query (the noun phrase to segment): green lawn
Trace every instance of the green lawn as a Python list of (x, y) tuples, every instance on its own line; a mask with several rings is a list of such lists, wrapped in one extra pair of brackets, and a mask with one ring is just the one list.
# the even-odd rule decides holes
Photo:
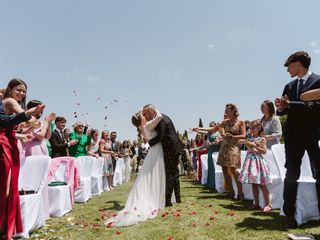
[[(111, 192), (107, 192), (98, 197), (95, 197), (85, 204), (75, 204), (73, 211), (62, 218), (56, 218), (48, 220), (46, 227), (38, 230), (31, 235), (31, 239), (141, 239), (189, 239), (193, 240), (212, 239), (287, 239), (287, 232), (284, 226), (284, 218), (279, 216), (279, 210), (266, 214), (259, 212), (247, 211), (248, 207), (252, 202), (238, 202), (229, 200), (221, 194), (211, 193), (202, 186), (196, 185), (182, 177), (181, 180), (182, 203), (161, 211), (157, 218), (145, 222), (132, 227), (120, 228), (107, 228), (104, 224), (104, 218), (109, 217), (123, 207), (132, 183), (128, 183), (118, 187)], [(314, 235), (316, 239), (320, 239), (320, 228), (318, 223), (314, 222), (302, 226), (298, 229), (289, 231), (292, 233), (309, 233)]]

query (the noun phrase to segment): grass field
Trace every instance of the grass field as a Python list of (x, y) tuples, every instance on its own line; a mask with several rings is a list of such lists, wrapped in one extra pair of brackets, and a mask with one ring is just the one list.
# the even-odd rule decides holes
[(31, 239), (136, 239), (165, 239), (188, 239), (192, 240), (217, 239), (257, 239), (261, 240), (266, 239), (287, 239), (287, 233), (306, 233), (313, 234), (316, 239), (320, 239), (320, 230), (319, 223), (315, 222), (309, 223), (300, 227), (299, 229), (287, 231), (284, 226), (284, 218), (280, 216), (278, 210), (266, 214), (246, 210), (251, 205), (251, 201), (239, 202), (230, 200), (221, 194), (211, 193), (202, 186), (198, 185), (194, 185), (191, 181), (181, 178), (182, 203), (161, 211), (157, 218), (142, 223), (135, 226), (123, 228), (107, 228), (104, 224), (104, 218), (110, 217), (123, 207), (126, 199), (131, 187), (132, 182), (123, 185), (116, 188), (112, 191), (103, 193), (101, 196), (95, 197), (85, 204), (75, 204), (73, 211), (62, 218), (57, 218), (49, 219), (45, 227), (36, 231), (31, 235)]

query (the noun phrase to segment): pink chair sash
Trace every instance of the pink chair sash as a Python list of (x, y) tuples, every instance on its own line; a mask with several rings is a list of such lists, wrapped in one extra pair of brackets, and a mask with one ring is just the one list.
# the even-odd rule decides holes
[(66, 164), (66, 167), (64, 175), (67, 180), (67, 184), (69, 185), (70, 191), (70, 196), (72, 204), (74, 204), (74, 190), (80, 186), (80, 179), (79, 172), (76, 166), (75, 165), (75, 158), (71, 157), (56, 157), (58, 158), (53, 158), (50, 165), (48, 176), (48, 181), (51, 182), (53, 178), (54, 177), (59, 165), (63, 162), (67, 163)]

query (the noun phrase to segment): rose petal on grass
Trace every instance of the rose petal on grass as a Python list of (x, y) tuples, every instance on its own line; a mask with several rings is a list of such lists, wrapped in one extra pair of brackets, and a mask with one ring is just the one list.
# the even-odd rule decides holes
[(210, 226), (210, 223), (207, 222), (203, 225), (207, 226)]
[(175, 239), (171, 236), (170, 236), (166, 239), (169, 240), (173, 240)]
[(235, 211), (232, 209), (228, 212), (228, 216), (234, 216), (235, 215)]
[(116, 217), (118, 215), (116, 214), (112, 214), (112, 217)]
[(198, 213), (195, 211), (193, 211), (189, 214), (192, 215), (196, 215)]
[(217, 214), (220, 213), (216, 210), (215, 209), (214, 214)]
[(119, 235), (123, 234), (121, 233), (123, 232), (119, 232), (119, 231), (114, 234)]
[(216, 219), (212, 216), (210, 216), (209, 220), (214, 220)]

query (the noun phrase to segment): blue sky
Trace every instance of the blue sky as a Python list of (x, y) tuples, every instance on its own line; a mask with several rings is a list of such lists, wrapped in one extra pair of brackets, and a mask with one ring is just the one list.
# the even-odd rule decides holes
[[(225, 104), (230, 102), (238, 104), (242, 119), (255, 119), (260, 117), (260, 103), (266, 99), (273, 99), (281, 94), (284, 86), (290, 79), (283, 65), (288, 55), (298, 50), (307, 50), (312, 58), (311, 70), (320, 74), (320, 44), (319, 17), (320, 2), (316, 0), (301, 1), (293, 0), (276, 0), (264, 1), (244, 0), (240, 1), (192, 0), (109, 0), (50, 0), (0, 0), (0, 87), (5, 87), (11, 78), (16, 77), (24, 79), (28, 85), (28, 99), (40, 99), (47, 105), (46, 114), (53, 111), (60, 115), (67, 117), (69, 126), (77, 120), (87, 120), (94, 127), (100, 129), (117, 130), (121, 139), (136, 137), (136, 131), (131, 124), (131, 115), (145, 104), (152, 103), (173, 119), (177, 129), (182, 131), (198, 124), (200, 116), (206, 126), (211, 120), (221, 121)], [(79, 118), (72, 117), (76, 111)]]

